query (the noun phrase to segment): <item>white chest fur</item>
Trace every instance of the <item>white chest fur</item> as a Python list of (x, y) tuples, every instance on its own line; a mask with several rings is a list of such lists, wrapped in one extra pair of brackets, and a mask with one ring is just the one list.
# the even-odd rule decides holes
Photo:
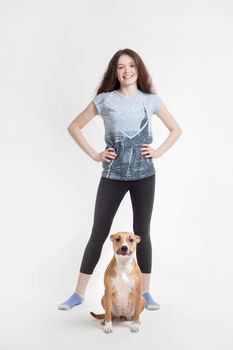
[(131, 265), (125, 266), (119, 266), (117, 265), (115, 269), (116, 271), (116, 275), (111, 281), (113, 289), (114, 287), (115, 297), (115, 301), (112, 305), (112, 313), (116, 316), (132, 316), (134, 311), (134, 305), (131, 304), (133, 303), (129, 303), (129, 295), (131, 291), (135, 288), (135, 280), (133, 274), (130, 274), (130, 273), (132, 269)]

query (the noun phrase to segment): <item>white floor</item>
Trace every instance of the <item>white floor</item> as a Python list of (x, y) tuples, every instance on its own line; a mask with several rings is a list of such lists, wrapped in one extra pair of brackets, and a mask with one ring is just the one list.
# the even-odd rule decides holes
[[(184, 273), (167, 279), (166, 274), (157, 277), (157, 299), (161, 305), (160, 310), (156, 311), (145, 310), (141, 315), (141, 328), (139, 333), (135, 334), (130, 332), (130, 323), (125, 321), (113, 323), (114, 329), (112, 334), (105, 334), (99, 321), (93, 319), (89, 312), (102, 312), (100, 301), (102, 286), (102, 280), (98, 282), (98, 277), (91, 282), (87, 292), (85, 304), (68, 311), (57, 310), (57, 304), (64, 300), (68, 295), (64, 286), (54, 287), (57, 276), (50, 281), (45, 277), (32, 276), (30, 280), (16, 281), (15, 290), (9, 288), (1, 303), (1, 350), (40, 350), (89, 349), (93, 348), (108, 349), (117, 349), (128, 346), (132, 349), (142, 349), (146, 347), (155, 349), (164, 350), (182, 349), (187, 350), (213, 350), (217, 349), (232, 350), (233, 346), (233, 337), (231, 331), (233, 318), (231, 298), (231, 291), (220, 286), (221, 282), (210, 276), (193, 271), (188, 278)], [(222, 297), (218, 298), (221, 293)]]

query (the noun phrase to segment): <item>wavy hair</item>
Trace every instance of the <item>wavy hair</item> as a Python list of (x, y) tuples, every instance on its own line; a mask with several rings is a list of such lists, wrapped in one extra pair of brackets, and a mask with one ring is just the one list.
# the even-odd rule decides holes
[(97, 90), (97, 94), (104, 92), (109, 92), (120, 88), (120, 83), (117, 77), (117, 69), (118, 61), (121, 55), (126, 54), (130, 56), (134, 61), (138, 71), (137, 88), (142, 91), (148, 93), (156, 94), (156, 90), (153, 85), (152, 80), (148, 72), (146, 67), (141, 58), (134, 50), (127, 48), (117, 51), (113, 56), (110, 61), (104, 74), (101, 82)]

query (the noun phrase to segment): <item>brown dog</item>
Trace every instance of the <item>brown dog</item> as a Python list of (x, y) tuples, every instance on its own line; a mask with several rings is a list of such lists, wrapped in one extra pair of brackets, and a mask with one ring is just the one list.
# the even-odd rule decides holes
[(140, 313), (144, 310), (146, 304), (145, 300), (142, 296), (142, 278), (140, 269), (134, 257), (134, 252), (135, 254), (137, 244), (141, 241), (140, 237), (130, 232), (119, 232), (110, 236), (110, 238), (113, 243), (114, 255), (105, 272), (104, 277), (105, 293), (101, 300), (102, 305), (105, 311), (105, 314), (97, 315), (91, 312), (92, 317), (105, 320), (101, 323), (104, 325), (104, 332), (108, 333), (112, 332), (112, 319), (118, 317), (122, 320), (132, 320), (131, 327), (131, 332), (138, 332), (140, 323), (139, 318)]

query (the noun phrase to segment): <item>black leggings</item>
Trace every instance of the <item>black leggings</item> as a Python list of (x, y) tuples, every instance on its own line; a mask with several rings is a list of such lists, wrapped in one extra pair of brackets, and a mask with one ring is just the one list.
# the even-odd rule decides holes
[(139, 180), (125, 181), (115, 180), (107, 178), (101, 177), (99, 185), (95, 204), (94, 221), (91, 235), (85, 249), (80, 269), (80, 272), (88, 274), (92, 274), (93, 271), (100, 258), (102, 247), (110, 231), (113, 220), (117, 210), (123, 198), (129, 189), (133, 211), (133, 232), (141, 237), (141, 241), (137, 246), (136, 254), (138, 263), (140, 268), (143, 273), (151, 273), (152, 253), (152, 249), (150, 237), (150, 224), (153, 206), (155, 186), (155, 174), (153, 175)]

